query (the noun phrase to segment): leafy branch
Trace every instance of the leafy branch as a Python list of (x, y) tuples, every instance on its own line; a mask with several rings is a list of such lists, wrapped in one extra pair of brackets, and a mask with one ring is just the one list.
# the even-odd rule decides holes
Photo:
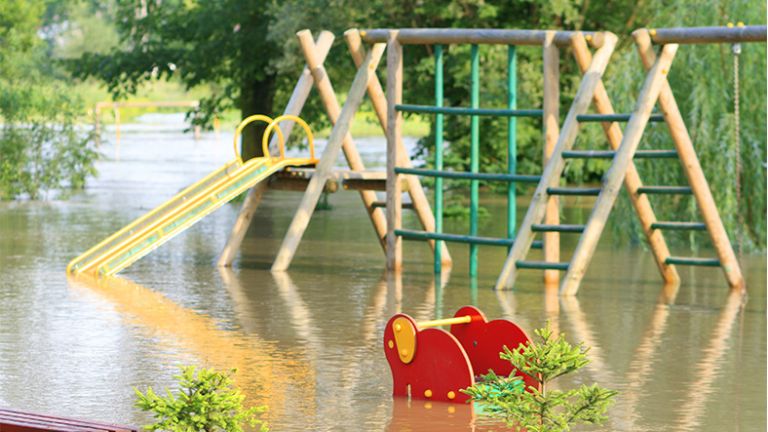
[[(560, 377), (574, 372), (584, 367), (589, 361), (586, 356), (588, 349), (581, 343), (572, 346), (561, 333), (555, 337), (548, 323), (545, 328), (535, 330), (536, 341), (528, 344), (522, 344), (512, 351), (506, 346), (500, 357), (510, 362), (514, 368), (513, 373), (508, 377), (501, 377), (492, 372), (482, 377), (482, 381), (462, 391), (474, 400), (482, 403), (490, 415), (502, 418), (513, 427), (530, 432), (561, 432), (570, 431), (572, 426), (579, 424), (600, 424), (607, 419), (605, 414), (612, 403), (617, 392), (594, 384), (590, 386), (585, 385), (565, 391), (549, 389), (551, 382)], [(519, 371), (534, 378), (539, 384), (539, 389), (531, 385), (526, 389), (522, 380), (516, 376)]]
[(151, 431), (191, 432), (195, 431), (214, 432), (242, 432), (244, 423), (253, 428), (257, 426), (261, 432), (269, 430), (259, 416), (266, 411), (266, 407), (260, 406), (248, 408), (243, 407), (244, 395), (234, 385), (232, 379), (235, 370), (225, 373), (203, 368), (198, 370), (193, 366), (181, 367), (181, 373), (174, 376), (179, 386), (175, 393), (166, 388), (165, 395), (158, 394), (149, 386), (145, 394), (134, 388), (137, 397), (136, 406), (144, 411), (153, 412), (156, 422), (144, 427)]

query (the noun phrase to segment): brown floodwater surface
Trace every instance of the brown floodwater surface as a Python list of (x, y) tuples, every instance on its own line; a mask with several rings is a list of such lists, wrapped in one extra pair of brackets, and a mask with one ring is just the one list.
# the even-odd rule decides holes
[[(504, 431), (504, 425), (483, 415), (481, 407), (391, 399), (391, 377), (382, 349), (383, 326), (392, 314), (404, 311), (419, 320), (450, 316), (463, 304), (476, 304), (490, 318), (508, 317), (530, 332), (548, 321), (571, 341), (590, 346), (588, 366), (557, 384), (562, 388), (595, 382), (619, 392), (603, 431), (751, 431), (766, 430), (766, 256), (746, 254), (740, 258), (747, 279), (748, 299), (730, 295), (720, 269), (679, 267), (683, 283), (680, 287), (663, 287), (650, 252), (639, 246), (615, 246), (610, 237), (603, 239), (576, 298), (561, 299), (541, 285), (541, 272), (524, 270), (514, 291), (496, 292), (491, 289), (507, 251), (491, 247), (480, 247), (480, 277), (474, 282), (467, 277), (467, 247), (450, 244), (455, 269), (434, 277), (430, 249), (421, 242), (405, 242), (405, 269), (401, 276), (385, 274), (383, 255), (357, 194), (345, 191), (330, 196), (331, 209), (316, 212), (289, 272), (273, 275), (268, 269), (302, 194), (272, 191), (265, 196), (233, 269), (217, 269), (214, 264), (240, 207), (229, 204), (112, 279), (66, 278), (66, 262), (231, 158), (230, 136), (207, 134), (199, 142), (173, 128), (161, 129), (144, 125), (123, 128), (119, 162), (111, 141), (102, 148), (106, 158), (98, 164), (100, 176), (90, 181), (86, 190), (65, 201), (0, 203), (0, 406), (119, 423), (146, 425), (151, 418), (134, 408), (134, 389), (171, 387), (178, 366), (187, 364), (237, 370), (236, 380), (250, 403), (268, 406), (267, 421), (274, 431), (326, 430), (331, 431)], [(481, 202), (491, 215), (481, 221), (482, 235), (503, 235), (505, 219), (503, 199), (486, 193)], [(378, 138), (357, 141), (366, 162), (381, 170), (385, 144)], [(564, 214), (570, 224), (586, 219), (584, 203), (568, 202)], [(448, 220), (445, 231), (465, 233), (467, 221)], [(577, 239), (562, 235), (564, 255), (569, 256)], [(416, 227), (414, 214), (406, 214), (405, 225)]]

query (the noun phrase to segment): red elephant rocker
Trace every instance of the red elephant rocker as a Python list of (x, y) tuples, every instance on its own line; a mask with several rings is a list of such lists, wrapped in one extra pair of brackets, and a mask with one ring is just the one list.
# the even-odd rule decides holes
[[(407, 314), (396, 314), (387, 323), (384, 334), (384, 350), (393, 376), (393, 396), (404, 396), (416, 399), (464, 403), (469, 397), (460, 390), (475, 384), (475, 377), (493, 370), (497, 375), (506, 376), (512, 373), (512, 366), (508, 361), (498, 358), (505, 345), (512, 350), (531, 341), (525, 332), (511, 321), (501, 319), (488, 322), (482, 312), (473, 306), (464, 306), (455, 313), (454, 318), (418, 323)], [(538, 382), (531, 377), (518, 372), (526, 386), (538, 387)], [(451, 324), (450, 332), (434, 327)]]

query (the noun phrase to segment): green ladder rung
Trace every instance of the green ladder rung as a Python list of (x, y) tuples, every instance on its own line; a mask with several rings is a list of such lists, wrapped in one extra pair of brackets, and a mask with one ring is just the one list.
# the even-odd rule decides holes
[(571, 150), (567, 151), (562, 151), (562, 158), (573, 159), (612, 159), (615, 155), (615, 151), (609, 150)]
[(692, 189), (687, 186), (642, 186), (637, 189), (637, 194), (664, 194), (668, 195), (683, 194), (689, 195), (692, 194)]
[(482, 108), (454, 107), (443, 107), (424, 105), (400, 104), (394, 106), (396, 111), (416, 113), (435, 114), (460, 115), (490, 116), (507, 117), (543, 117), (543, 110), (537, 109), (504, 109)]
[[(374, 201), (371, 205), (372, 208), (386, 208), (386, 202), (382, 201)], [(402, 203), (401, 207), (404, 209), (414, 209), (414, 207), (412, 202), (407, 202), (409, 203)]]
[(683, 257), (673, 257), (671, 256), (665, 259), (665, 263), (669, 265), (683, 265), (698, 266), (715, 267), (719, 267), (720, 263), (719, 259), (715, 258), (705, 258)]
[[(627, 122), (631, 117), (632, 113), (618, 113), (614, 114), (583, 114), (577, 116), (577, 121), (582, 122)], [(660, 114), (652, 114), (649, 119), (649, 122), (664, 122), (664, 117)]]
[[(563, 151), (562, 154), (563, 158), (570, 159), (612, 159), (615, 155), (615, 151), (609, 150), (571, 150), (569, 151)], [(648, 159), (677, 158), (678, 155), (676, 150), (638, 150), (635, 154), (634, 159)]]
[(418, 168), (412, 168), (396, 167), (394, 173), (403, 174), (415, 175), (427, 177), (441, 178), (458, 179), (511, 182), (528, 183), (538, 183), (541, 176), (531, 175), (507, 174), (501, 173), (478, 173), (455, 171), (446, 171)]
[(516, 267), (520, 269), (527, 269), (550, 270), (556, 270), (567, 271), (569, 267), (569, 263), (558, 262), (558, 263), (553, 262), (539, 261), (516, 261)]
[(587, 188), (570, 188), (552, 187), (547, 189), (547, 193), (550, 195), (577, 196), (597, 196), (600, 194), (601, 188), (597, 187)]
[(531, 228), (533, 232), (552, 232), (575, 233), (581, 233), (585, 230), (585, 225), (563, 224), (556, 225), (538, 224), (533, 224)]
[(669, 159), (678, 158), (678, 154), (676, 150), (637, 150), (634, 157), (636, 159)]
[(706, 224), (699, 222), (685, 222), (663, 221), (659, 221), (651, 224), (652, 229), (679, 230), (693, 230), (702, 231), (706, 230)]
[[(515, 239), (473, 236), (454, 234), (430, 232), (426, 231), (403, 229), (395, 230), (395, 234), (409, 240), (440, 240), (448, 242), (497, 246), (512, 247)], [(534, 241), (532, 245), (533, 249), (541, 249), (544, 243), (540, 241)]]

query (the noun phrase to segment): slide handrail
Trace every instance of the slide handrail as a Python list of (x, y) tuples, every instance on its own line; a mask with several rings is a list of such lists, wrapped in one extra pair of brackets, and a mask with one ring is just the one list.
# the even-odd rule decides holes
[[(257, 114), (255, 115), (251, 115), (240, 122), (236, 129), (233, 140), (233, 147), (236, 158), (241, 164), (243, 163), (242, 156), (238, 148), (238, 141), (245, 127), (249, 124), (255, 121), (262, 121), (271, 125), (274, 121), (271, 117), (261, 114)], [(282, 149), (284, 146), (284, 137), (279, 127), (277, 131), (279, 144)], [(268, 155), (268, 144), (265, 144), (264, 150), (264, 154)], [(265, 132), (264, 136), (269, 135)]]
[[(280, 122), (288, 120), (293, 121), (301, 126), (304, 130), (307, 136), (310, 155), (310, 160), (315, 160), (314, 143), (314, 137), (310, 127), (304, 120), (297, 116), (286, 114), (287, 115), (282, 115), (274, 119), (267, 127), (263, 135), (262, 144), (264, 156), (269, 158), (270, 156), (268, 146), (269, 136), (274, 128), (277, 127), (278, 134), (280, 133), (280, 129), (278, 125)], [(279, 140), (279, 160), (285, 159), (285, 149), (284, 140)]]

